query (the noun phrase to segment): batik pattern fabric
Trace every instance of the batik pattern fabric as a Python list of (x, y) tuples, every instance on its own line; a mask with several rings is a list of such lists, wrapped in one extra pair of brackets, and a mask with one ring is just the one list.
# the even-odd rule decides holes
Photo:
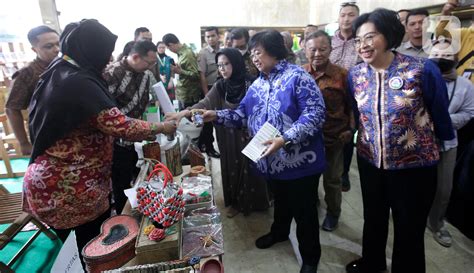
[(28, 108), (30, 101), (37, 84), (39, 80), (40, 75), (45, 71), (49, 64), (37, 58), (36, 59), (18, 71), (13, 74), (12, 78), (13, 80), (11, 84), (9, 94), (6, 103), (5, 107), (10, 109), (19, 110), (23, 110)]
[(74, 130), (45, 151), (45, 153), (37, 157), (33, 163), (29, 165), (24, 177), (23, 194), (23, 210), (30, 213), (47, 224), (58, 229), (72, 228), (94, 220), (105, 212), (109, 207), (109, 197), (111, 189), (111, 179), (110, 181), (114, 135), (124, 137), (130, 140), (141, 140), (149, 135), (156, 134), (157, 128), (146, 122), (128, 118), (115, 107), (104, 111), (89, 121)]
[(446, 85), (437, 67), (432, 62), (422, 58), (413, 57), (395, 53), (395, 58), (387, 70), (377, 73), (366, 63), (359, 64), (349, 71), (349, 87), (356, 103), (356, 110), (359, 122), (357, 149), (359, 155), (378, 168), (392, 170), (430, 166), (436, 164), (439, 159), (439, 151), (438, 138), (442, 140), (454, 138), (448, 111)]
[(150, 91), (153, 85), (157, 82), (152, 72), (149, 70), (142, 72), (135, 72), (128, 63), (126, 57), (120, 61), (114, 63), (107, 67), (105, 71), (104, 76), (109, 86), (109, 92), (115, 99), (121, 111), (131, 118), (141, 118), (146, 109), (150, 99)]
[(332, 38), (331, 41), (332, 51), (331, 49), (330, 59), (331, 63), (338, 65), (348, 70), (354, 66), (358, 63), (362, 61), (357, 53), (355, 45), (355, 37), (352, 37), (346, 40), (342, 35), (339, 29)]
[(223, 110), (217, 111), (217, 123), (230, 127), (238, 127), (247, 126), (250, 135), (254, 136), (267, 121), (279, 130), (284, 139), (292, 143), (288, 149), (280, 149), (274, 154), (259, 160), (256, 166), (261, 174), (270, 179), (294, 179), (323, 172), (325, 165), (325, 160), (323, 144), (322, 129), (325, 117), (325, 105), (320, 91), (312, 77), (300, 67), (283, 60), (278, 62), (268, 76), (260, 75), (251, 86), (236, 110)]
[(243, 56), (246, 69), (249, 75), (253, 77), (253, 79), (257, 78), (259, 76), (259, 72), (257, 68), (253, 62), (251, 57), (250, 56), (250, 52), (247, 51)]
[(165, 56), (162, 58), (158, 56), (158, 61), (157, 66), (159, 66), (158, 72), (160, 70), (160, 74), (165, 76), (166, 78), (166, 82), (163, 82), (164, 87), (165, 87), (170, 100), (175, 100), (176, 96), (175, 95), (175, 90), (174, 86), (170, 88), (168, 88), (169, 84), (171, 80), (172, 73), (171, 72), (171, 65), (174, 65), (174, 62), (172, 58), (168, 56)]
[(176, 90), (176, 98), (184, 104), (193, 104), (199, 101), (201, 97), (202, 93), (200, 82), (200, 75), (199, 71), (197, 58), (192, 49), (185, 44), (181, 48), (177, 53), (178, 57), (178, 65), (181, 69), (181, 72), (179, 73), (177, 85)]
[(347, 70), (339, 66), (333, 64), (329, 62), (323, 72), (315, 71), (310, 64), (303, 65), (303, 67), (315, 80), (323, 96), (326, 108), (326, 116), (323, 131), (325, 146), (330, 147), (334, 145), (342, 145), (339, 138), (342, 133), (350, 129), (350, 119), (352, 111), (350, 97), (347, 88)]

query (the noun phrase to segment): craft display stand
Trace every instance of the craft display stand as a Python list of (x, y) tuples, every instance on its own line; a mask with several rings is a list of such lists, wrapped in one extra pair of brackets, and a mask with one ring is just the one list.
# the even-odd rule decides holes
[[(175, 224), (178, 228), (176, 233), (167, 236), (164, 240), (157, 242), (150, 241), (143, 233), (143, 228), (151, 224), (147, 217), (143, 217), (136, 210), (132, 208), (128, 200), (122, 212), (122, 214), (134, 215), (141, 224), (141, 230), (136, 242), (136, 256), (123, 266), (120, 268), (124, 268), (148, 264), (174, 260), (182, 258), (182, 220)], [(139, 183), (145, 180), (150, 169), (150, 162), (145, 162), (141, 167), (141, 169), (135, 183)], [(181, 183), (182, 177), (190, 172), (191, 167), (188, 165), (184, 165), (182, 174), (173, 178), (174, 183)], [(222, 255), (215, 257), (210, 257), (202, 259), (201, 264), (210, 259), (217, 259), (222, 262)]]
[(182, 236), (182, 220), (175, 224), (171, 227), (176, 229), (176, 232), (170, 235), (166, 236), (163, 240), (158, 242), (152, 241), (144, 233), (143, 229), (148, 226), (152, 224), (148, 217), (142, 217), (141, 226), (140, 224), (141, 229), (136, 242), (135, 249), (137, 264), (146, 264), (155, 263), (180, 259), (181, 254)]

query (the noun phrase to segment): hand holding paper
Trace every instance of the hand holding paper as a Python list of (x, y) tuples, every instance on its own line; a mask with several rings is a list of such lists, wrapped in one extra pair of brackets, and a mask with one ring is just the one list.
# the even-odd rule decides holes
[(242, 151), (243, 154), (256, 163), (260, 159), (273, 153), (283, 146), (284, 143), (283, 138), (279, 137), (280, 133), (275, 127), (268, 122), (266, 122), (252, 139), (249, 143)]
[(267, 147), (264, 153), (261, 157), (262, 158), (263, 158), (274, 153), (282, 147), (284, 146), (284, 139), (281, 137), (277, 137), (275, 138), (274, 138), (264, 142), (263, 145), (266, 145)]

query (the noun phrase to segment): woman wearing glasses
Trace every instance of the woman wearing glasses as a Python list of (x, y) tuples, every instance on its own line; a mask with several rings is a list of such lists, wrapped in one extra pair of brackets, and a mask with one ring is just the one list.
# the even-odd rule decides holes
[[(248, 142), (248, 138), (247, 131), (243, 129), (227, 129), (222, 126), (216, 126), (216, 133), (219, 149), (221, 153), (221, 172), (225, 206), (229, 208), (226, 215), (230, 218), (235, 216), (240, 212), (247, 216), (251, 211), (268, 209), (269, 205), (269, 201), (266, 184), (264, 180), (258, 177), (251, 177), (248, 168), (248, 161), (241, 152)], [(237, 49), (231, 48), (224, 48), (216, 54), (216, 61), (218, 66), (218, 70), (223, 78), (216, 82), (204, 99), (194, 105), (189, 109), (184, 110), (177, 114), (167, 114), (167, 119), (173, 119), (178, 121), (183, 117), (191, 118), (192, 114), (191, 109), (213, 109), (217, 110), (237, 108), (252, 82), (252, 77), (247, 74), (243, 57)]]
[(233, 110), (206, 111), (203, 115), (204, 121), (213, 121), (227, 127), (239, 127), (247, 126), (252, 137), (268, 122), (280, 132), (278, 136), (266, 142), (268, 146), (266, 151), (256, 163), (259, 172), (269, 181), (275, 201), (274, 220), (270, 232), (256, 240), (256, 248), (267, 249), (276, 243), (288, 240), (292, 219), (295, 218), (297, 225), (297, 236), (303, 263), (300, 273), (316, 272), (321, 253), (316, 201), (317, 197), (317, 182), (325, 167), (325, 161), (322, 132), (325, 115), (325, 107), (322, 95), (313, 78), (300, 67), (285, 61), (287, 54), (283, 38), (278, 31), (270, 30), (259, 32), (252, 37), (249, 44), (252, 54), (252, 61), (260, 72), (259, 76), (253, 83), (237, 108)]
[(436, 168), (439, 158), (438, 140), (448, 140), (454, 137), (448, 110), (446, 85), (436, 65), (429, 60), (400, 54), (392, 50), (399, 46), (404, 36), (404, 26), (399, 22), (396, 12), (384, 9), (376, 9), (375, 11), (361, 15), (353, 24), (357, 52), (364, 62), (352, 68), (348, 75), (350, 91), (354, 98), (359, 122), (357, 148), (357, 155), (364, 209), (364, 218), (362, 258), (347, 265), (346, 272), (380, 272), (386, 270), (386, 262), (385, 251), (389, 227), (389, 215), (392, 211), (394, 238), (391, 273), (404, 272), (425, 272), (424, 241), (424, 233), (428, 214), (433, 200), (436, 187)]

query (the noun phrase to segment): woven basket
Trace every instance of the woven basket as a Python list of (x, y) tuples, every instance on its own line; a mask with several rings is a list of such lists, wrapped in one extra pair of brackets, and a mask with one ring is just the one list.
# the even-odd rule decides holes
[[(183, 189), (178, 185), (173, 182), (173, 177), (168, 168), (161, 163), (157, 163), (152, 171), (149, 175), (147, 180), (140, 183), (137, 188), (138, 210), (153, 221), (154, 221), (165, 228), (169, 227), (182, 218), (184, 211), (185, 202), (183, 198)], [(158, 187), (153, 186), (149, 181), (156, 181)]]

